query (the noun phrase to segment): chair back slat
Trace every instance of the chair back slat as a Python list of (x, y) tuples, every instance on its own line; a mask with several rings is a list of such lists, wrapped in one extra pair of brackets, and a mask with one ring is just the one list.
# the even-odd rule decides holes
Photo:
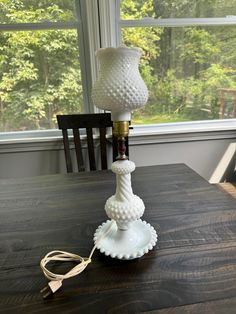
[(106, 136), (106, 128), (101, 128), (99, 129), (100, 139), (100, 146), (101, 162), (101, 166), (102, 170), (107, 169), (107, 153)]
[(95, 154), (94, 151), (93, 134), (92, 128), (86, 128), (87, 140), (88, 148), (89, 162), (90, 166), (90, 170), (96, 170)]
[[(108, 128), (112, 127), (111, 114), (109, 113), (103, 113), (99, 114), (84, 114), (62, 115), (57, 115), (58, 128), (62, 130), (64, 147), (66, 162), (67, 172), (72, 172), (73, 170), (68, 134), (69, 129), (73, 130), (73, 134), (77, 161), (78, 167), (78, 171), (85, 171), (85, 165), (82, 150), (81, 134), (80, 129), (86, 129), (89, 161), (90, 170), (97, 170), (96, 161), (94, 149), (93, 132), (93, 128), (99, 129), (100, 135), (101, 166), (103, 170), (108, 168), (107, 161), (106, 132)], [(117, 144), (117, 140), (113, 137), (113, 161), (115, 160), (118, 154)], [(128, 146), (127, 146), (126, 154), (128, 157)], [(128, 137), (126, 140), (126, 144), (128, 144)]]
[(73, 129), (74, 141), (76, 154), (78, 169), (79, 172), (81, 172), (85, 171), (85, 167), (84, 162), (82, 151), (82, 146), (81, 142), (80, 133), (79, 129)]
[(66, 164), (67, 171), (68, 173), (73, 172), (71, 156), (70, 151), (69, 142), (68, 133), (66, 129), (62, 129), (63, 139), (64, 148)]

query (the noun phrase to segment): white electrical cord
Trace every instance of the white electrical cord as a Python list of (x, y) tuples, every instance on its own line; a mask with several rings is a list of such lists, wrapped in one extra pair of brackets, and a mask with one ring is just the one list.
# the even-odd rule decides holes
[[(62, 285), (62, 281), (69, 278), (80, 274), (87, 266), (91, 261), (92, 256), (99, 243), (106, 237), (111, 230), (112, 227), (115, 222), (116, 221), (112, 220), (104, 234), (97, 240), (95, 244), (90, 253), (89, 257), (82, 257), (78, 255), (67, 252), (56, 250), (47, 253), (40, 263), (40, 266), (45, 276), (49, 281), (48, 285), (40, 291), (45, 299), (50, 295), (56, 292)], [(48, 270), (46, 266), (51, 261), (67, 262), (70, 261), (77, 262), (78, 264), (65, 274), (60, 274), (54, 273)]]

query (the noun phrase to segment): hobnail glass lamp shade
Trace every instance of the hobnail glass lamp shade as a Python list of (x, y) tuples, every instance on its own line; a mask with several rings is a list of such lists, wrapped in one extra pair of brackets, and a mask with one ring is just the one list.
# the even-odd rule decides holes
[(139, 48), (122, 47), (115, 48), (112, 47), (100, 49), (96, 52), (99, 64), (99, 71), (98, 78), (93, 87), (92, 92), (92, 100), (97, 107), (104, 110), (111, 111), (112, 119), (114, 121), (121, 121), (130, 120), (130, 112), (145, 105), (148, 99), (148, 91), (139, 71), (139, 62), (142, 52)]

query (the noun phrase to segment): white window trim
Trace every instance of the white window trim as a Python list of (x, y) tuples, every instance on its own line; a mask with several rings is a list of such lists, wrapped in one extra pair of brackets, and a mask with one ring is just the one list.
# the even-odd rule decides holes
[(84, 108), (82, 109), (82, 113), (93, 113), (98, 111), (94, 106), (91, 97), (91, 90), (94, 82), (96, 78), (98, 69), (96, 60), (95, 53), (101, 46), (100, 41), (99, 20), (98, 13), (98, 4), (97, 0), (93, 0), (83, 1), (76, 0), (76, 5), (77, 15), (80, 22), (79, 29), (79, 43), (80, 59), (84, 62), (80, 62), (81, 73), (83, 86), (83, 90)]
[(156, 19), (151, 17), (147, 17), (139, 20), (120, 20), (119, 25), (120, 23), (120, 27), (174, 27), (195, 26), (207, 26), (228, 25), (236, 25), (236, 16), (226, 16), (228, 17), (218, 18), (178, 18), (172, 19), (174, 18), (166, 19)]
[(49, 22), (48, 21), (44, 22), (26, 23), (0, 24), (0, 31), (37, 31), (42, 30), (69, 29), (77, 29), (79, 22)]
[(101, 47), (105, 48), (106, 47), (114, 47), (118, 46), (120, 42), (119, 29), (119, 12), (118, 1), (110, 0), (98, 0), (99, 6), (99, 15), (100, 29), (101, 43)]
[[(147, 143), (153, 142), (154, 143), (164, 142), (189, 141), (212, 139), (236, 138), (236, 119), (232, 119), (230, 120), (221, 120), (199, 121), (187, 122), (169, 123), (150, 125), (137, 125), (133, 126), (133, 130), (130, 131), (130, 135), (131, 141), (137, 142), (140, 137), (140, 143), (145, 139), (149, 139)], [(15, 144), (33, 144), (37, 146), (37, 143), (48, 142), (48, 143), (57, 141), (62, 139), (61, 130), (54, 129), (50, 130), (25, 131), (17, 132), (6, 132), (0, 134), (0, 144), (14, 145)]]

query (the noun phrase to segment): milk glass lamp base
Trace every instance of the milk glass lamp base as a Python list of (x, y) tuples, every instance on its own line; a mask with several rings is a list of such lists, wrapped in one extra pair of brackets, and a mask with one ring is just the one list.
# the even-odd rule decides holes
[(141, 257), (142, 256), (154, 247), (157, 241), (157, 234), (153, 227), (148, 223), (140, 219), (133, 222), (128, 230), (119, 230), (115, 222), (112, 226), (108, 234), (106, 233), (112, 221), (109, 220), (98, 227), (94, 235), (94, 243), (98, 242), (97, 248), (103, 253), (108, 256), (119, 259), (128, 260)]

